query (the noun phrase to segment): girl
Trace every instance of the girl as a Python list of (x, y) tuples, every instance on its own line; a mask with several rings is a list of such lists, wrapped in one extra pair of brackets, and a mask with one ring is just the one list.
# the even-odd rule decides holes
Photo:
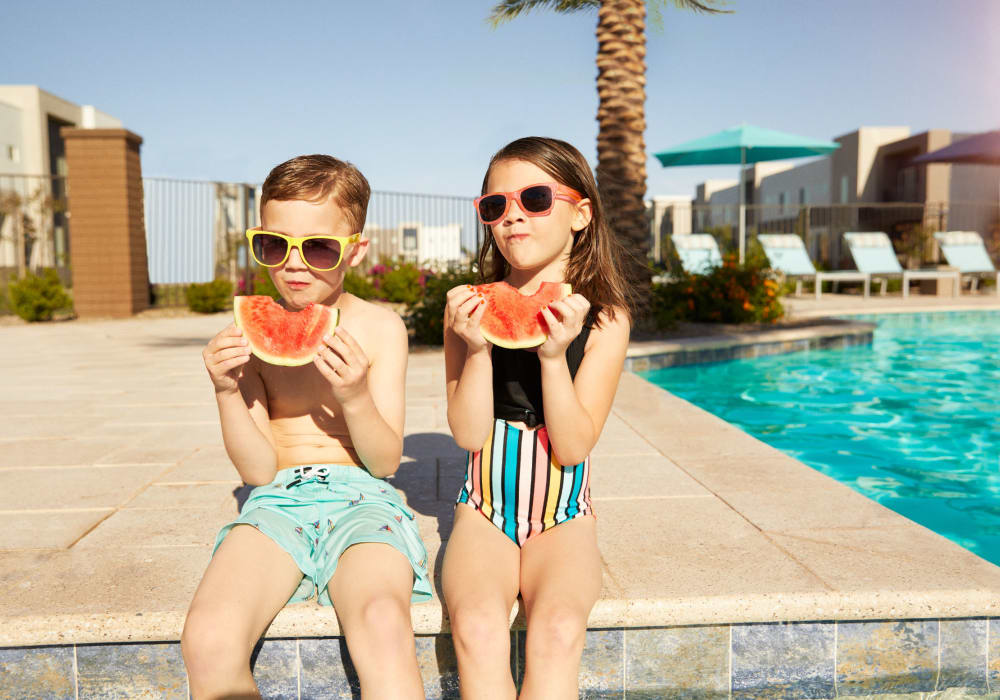
[(479, 255), (480, 272), (487, 282), (505, 281), (526, 295), (534, 293), (544, 281), (572, 284), (573, 294), (542, 311), (549, 339), (532, 350), (509, 350), (489, 345), (478, 329), (486, 306), (471, 286), (456, 287), (448, 293), (444, 333), (449, 424), (458, 445), (469, 451), (466, 482), (457, 500), (454, 528), (447, 545), (442, 572), (444, 594), (456, 649), (463, 698), (513, 698), (516, 692), (510, 669), (509, 614), (520, 592), (527, 617), (526, 658), (521, 698), (577, 698), (578, 668), (584, 644), (587, 619), (601, 589), (602, 574), (589, 488), (589, 456), (609, 413), (626, 353), (635, 294), (622, 271), (627, 253), (608, 228), (589, 165), (573, 145), (553, 139), (532, 137), (514, 141), (492, 156), (476, 206), (486, 234)]

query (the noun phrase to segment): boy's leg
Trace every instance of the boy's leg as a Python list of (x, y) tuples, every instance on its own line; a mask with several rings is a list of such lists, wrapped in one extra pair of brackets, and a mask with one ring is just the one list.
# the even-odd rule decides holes
[(268, 537), (251, 526), (238, 525), (229, 532), (211, 560), (190, 606), (181, 639), (182, 651), (189, 678), (192, 698), (259, 698), (251, 672), (249, 662), (252, 649), (272, 619), (292, 595), (303, 575), (290, 555)]
[(526, 661), (521, 699), (540, 698), (555, 700), (562, 698), (577, 698), (579, 666), (589, 614), (600, 593), (602, 582), (601, 560), (596, 541), (596, 522), (593, 517), (585, 516), (558, 525), (529, 540), (522, 548), (520, 585), (527, 618)]
[(410, 606), (414, 573), (412, 566), (406, 556), (390, 545), (383, 543), (363, 543), (349, 546), (339, 558), (334, 574), (328, 584), (328, 590), (343, 631), (353, 663), (360, 681), (362, 695), (366, 700), (384, 698), (424, 698), (423, 686), (416, 659), (414, 638), (411, 621)]
[(458, 662), (461, 695), (467, 698), (515, 698), (516, 692), (510, 669), (510, 639), (509, 616), (517, 597), (520, 549), (480, 513), (465, 504), (459, 504), (456, 508), (454, 528), (447, 542), (442, 571), (442, 585)]

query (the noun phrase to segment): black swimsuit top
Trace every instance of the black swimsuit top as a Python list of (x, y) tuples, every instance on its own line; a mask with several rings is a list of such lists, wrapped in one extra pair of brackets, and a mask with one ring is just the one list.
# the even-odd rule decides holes
[[(524, 422), (529, 428), (544, 424), (540, 363), (536, 353), (531, 350), (514, 350), (493, 346), (492, 351), (494, 416), (499, 419)], [(566, 356), (571, 378), (575, 378), (584, 354), (584, 350), (596, 316), (592, 310), (585, 321), (582, 330), (566, 349)]]

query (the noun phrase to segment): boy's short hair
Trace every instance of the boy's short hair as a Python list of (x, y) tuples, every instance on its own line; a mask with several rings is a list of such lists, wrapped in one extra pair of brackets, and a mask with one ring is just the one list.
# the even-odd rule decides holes
[(331, 196), (344, 211), (354, 232), (361, 232), (364, 227), (371, 190), (368, 181), (354, 165), (328, 155), (315, 154), (295, 157), (276, 166), (271, 170), (262, 186), (260, 205), (262, 209), (269, 200), (296, 200), (319, 201)]

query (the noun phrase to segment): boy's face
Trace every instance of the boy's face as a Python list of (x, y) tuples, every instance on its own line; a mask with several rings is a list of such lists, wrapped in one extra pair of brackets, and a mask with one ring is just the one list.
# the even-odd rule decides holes
[[(333, 304), (340, 295), (346, 270), (361, 263), (367, 250), (368, 240), (363, 238), (360, 242), (348, 245), (337, 268), (327, 271), (316, 271), (303, 262), (299, 248), (291, 248), (284, 264), (278, 267), (268, 268), (271, 279), (290, 309), (302, 309), (310, 303)], [(292, 237), (302, 237), (312, 235), (322, 235), (348, 237), (354, 234), (345, 212), (331, 196), (321, 201), (293, 200), (270, 200), (261, 209), (261, 229)]]

